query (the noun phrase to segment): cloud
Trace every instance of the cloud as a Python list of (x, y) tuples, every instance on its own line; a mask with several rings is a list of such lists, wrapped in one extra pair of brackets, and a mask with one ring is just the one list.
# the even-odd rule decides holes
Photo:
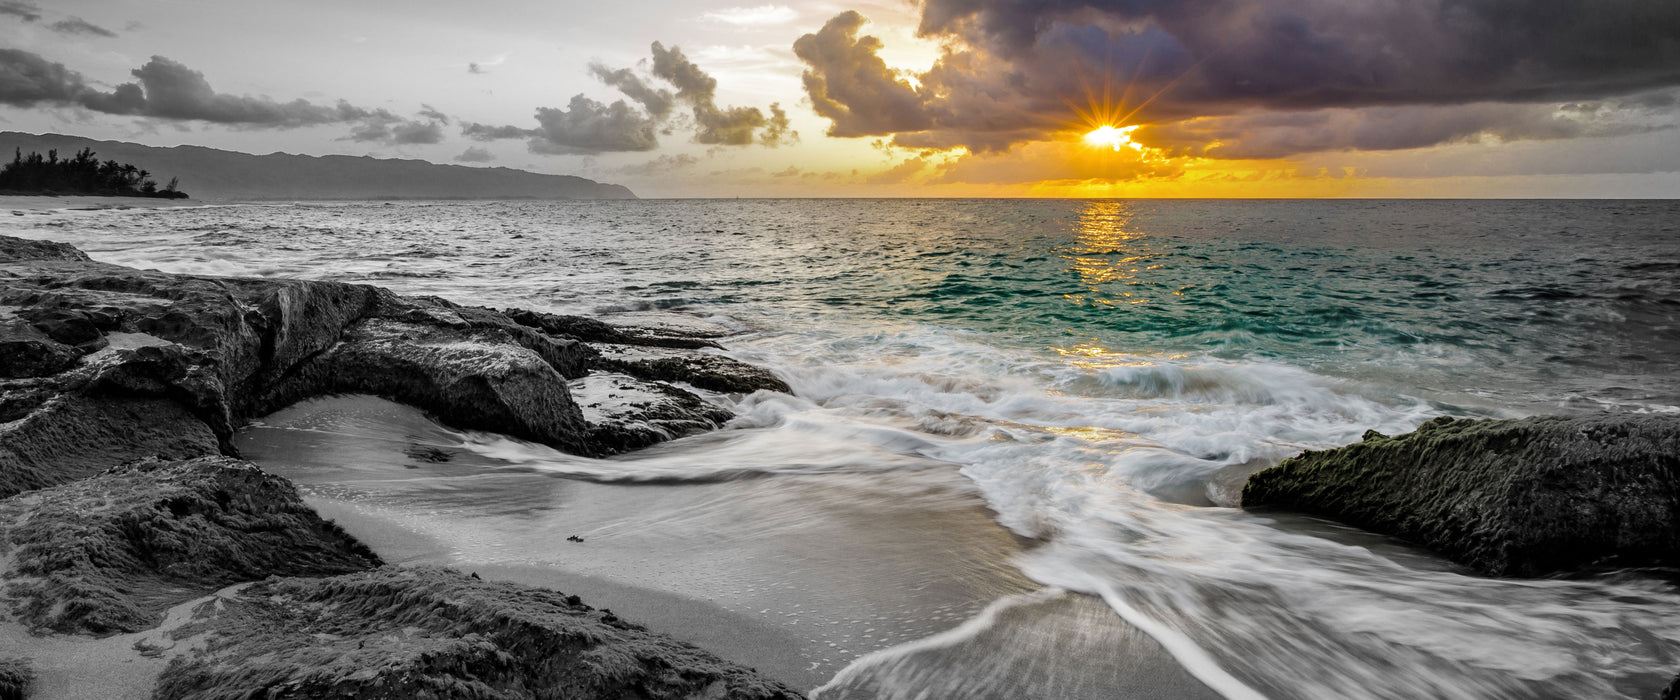
[(293, 127), (358, 121), (395, 119), (387, 111), (362, 109), (343, 101), (330, 105), (320, 105), (300, 99), (282, 103), (265, 97), (239, 96), (216, 92), (200, 72), (163, 56), (154, 56), (147, 63), (130, 73), (138, 79), (145, 99), (130, 112), (160, 118), (182, 120), (198, 120), (216, 123), (258, 126)]
[(926, 168), (928, 161), (922, 158), (911, 158), (893, 167), (865, 178), (864, 183), (869, 184), (895, 184), (902, 183)]
[(86, 21), (78, 17), (71, 17), (48, 25), (53, 31), (64, 34), (77, 34), (113, 38), (118, 35), (112, 31)]
[[(804, 86), (816, 113), (831, 120), (831, 136), (893, 136), (899, 145), (995, 151), (1104, 123), (1160, 125), (1139, 135), (1170, 136), (1168, 126), (1213, 117), (1233, 119), (1218, 128), (1226, 153), (1283, 153), (1293, 148), (1361, 148), (1401, 142), (1422, 145), (1463, 140), (1467, 133), (1507, 133), (1517, 138), (1567, 138), (1571, 132), (1521, 109), (1502, 112), (1486, 105), (1549, 105), (1630, 95), (1680, 85), (1680, 3), (1651, 0), (1558, 0), (1539, 6), (1514, 0), (1436, 0), (1407, 3), (1304, 0), (925, 0), (917, 33), (948, 47), (931, 69), (911, 75), (891, 70), (880, 57), (882, 42), (860, 32), (866, 20), (856, 12), (843, 12), (793, 45), (806, 67)], [(1340, 138), (1283, 137), (1277, 126), (1244, 131), (1238, 122), (1258, 124), (1262, 114), (1310, 114), (1343, 109), (1330, 117)], [(1422, 110), (1431, 123), (1409, 131), (1396, 109)], [(1392, 139), (1373, 134), (1377, 129), (1396, 130)]]
[(1383, 106), (1357, 109), (1337, 108), (1296, 112), (1252, 112), (1180, 121), (1142, 127), (1135, 137), (1179, 154), (1234, 159), (1280, 158), (1299, 154), (1344, 150), (1379, 151), (1410, 149), (1444, 144), (1476, 142), (1490, 139), (1502, 142), (1630, 135), (1677, 126), (1655, 118), (1653, 111), (1636, 100), (1625, 103), (1614, 101), (1569, 105), (1570, 110), (1547, 104), (1482, 103), (1444, 106), (1428, 105)]
[(13, 0), (0, 0), (0, 15), (16, 17), (25, 22), (36, 22), (42, 18), (38, 7), (32, 3)]
[(30, 52), (14, 49), (0, 49), (0, 103), (18, 107), (71, 107), (109, 114), (180, 122), (199, 121), (245, 128), (292, 128), (340, 124), (352, 125), (348, 140), (375, 141), (396, 145), (440, 143), (449, 117), (427, 106), (421, 113), (423, 120), (406, 120), (385, 109), (366, 109), (341, 100), (334, 104), (319, 104), (300, 99), (281, 103), (270, 98), (218, 93), (201, 73), (166, 57), (156, 56), (130, 73), (137, 81), (121, 84), (108, 91), (92, 86), (80, 73)]
[(816, 113), (833, 121), (827, 135), (845, 137), (924, 131), (934, 126), (923, 98), (916, 89), (898, 77), (877, 54), (884, 47), (878, 38), (857, 35), (866, 19), (855, 11), (847, 11), (831, 19), (817, 33), (802, 35), (793, 46), (795, 54), (810, 67), (801, 78)]
[(599, 63), (591, 63), (589, 67), (591, 73), (604, 83), (615, 88), (642, 106), (654, 119), (663, 119), (670, 114), (674, 103), (674, 98), (670, 91), (651, 88), (629, 68), (613, 70)]
[[(462, 134), (478, 141), (523, 138), (532, 152), (544, 154), (586, 154), (647, 151), (658, 148), (658, 135), (671, 133), (679, 126), (692, 125), (695, 143), (722, 146), (760, 145), (774, 147), (798, 141), (798, 134), (790, 128), (790, 119), (779, 103), (769, 106), (770, 117), (756, 107), (719, 107), (716, 102), (717, 81), (674, 46), (668, 49), (658, 41), (651, 43), (651, 74), (645, 77), (631, 68), (615, 69), (597, 62), (589, 65), (589, 73), (627, 98), (606, 104), (578, 93), (565, 108), (539, 107), (536, 111), (537, 129), (507, 125), (463, 124)], [(680, 103), (689, 107), (689, 112), (680, 118), (675, 107)], [(669, 90), (652, 81), (671, 86)]]
[(639, 177), (656, 176), (680, 169), (688, 168), (698, 164), (701, 160), (693, 155), (685, 154), (663, 155), (647, 162), (620, 167), (612, 171), (618, 174)]
[(580, 95), (574, 96), (567, 108), (540, 107), (536, 111), (536, 118), (540, 126), (528, 146), (533, 152), (547, 154), (580, 154), (616, 151), (649, 151), (657, 147), (656, 124), (654, 119), (632, 108), (623, 99), (607, 105)]
[[(89, 22), (79, 17), (72, 16), (46, 25), (51, 31), (67, 35), (83, 35), (113, 38), (117, 36), (115, 32)], [(0, 0), (0, 16), (9, 16), (14, 17), (26, 23), (34, 23), (40, 21), (43, 17), (39, 7), (33, 3), (19, 0)]]
[(451, 118), (447, 115), (427, 104), (422, 104), (419, 115), (429, 120), (436, 121), (444, 125), (451, 124)]
[(487, 149), (482, 147), (473, 146), (468, 148), (462, 153), (456, 156), (454, 160), (458, 162), (471, 163), (482, 163), (496, 161), (496, 156)]
[(390, 145), (425, 145), (441, 143), (444, 137), (442, 121), (402, 121), (392, 122), (370, 121), (353, 128), (347, 140), (359, 142), (378, 142)]
[(792, 131), (790, 120), (786, 111), (782, 109), (779, 103), (773, 103), (768, 107), (772, 115), (765, 121), (764, 130), (759, 136), (761, 144), (773, 148), (785, 144), (797, 143), (799, 139), (798, 131)]
[(493, 125), (471, 122), (463, 122), (461, 135), (477, 141), (486, 141), (529, 138), (540, 135), (537, 130), (505, 125)]
[(470, 74), (487, 74), (494, 68), (506, 63), (511, 54), (507, 53), (501, 53), (490, 59), (467, 63), (467, 72)]
[(731, 7), (704, 13), (701, 19), (744, 27), (750, 27), (788, 24), (798, 19), (799, 15), (796, 11), (786, 6), (768, 4), (754, 7)]

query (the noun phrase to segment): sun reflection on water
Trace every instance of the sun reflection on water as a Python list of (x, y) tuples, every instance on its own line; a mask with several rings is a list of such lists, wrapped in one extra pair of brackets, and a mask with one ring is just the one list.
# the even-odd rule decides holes
[(1078, 220), (1075, 241), (1064, 249), (1063, 255), (1086, 289), (1085, 293), (1063, 295), (1078, 304), (1091, 304), (1115, 307), (1149, 303), (1145, 288), (1160, 283), (1144, 278), (1141, 274), (1162, 267), (1149, 262), (1161, 255), (1150, 249), (1147, 235), (1129, 227), (1134, 213), (1127, 202), (1094, 201), (1087, 203)]

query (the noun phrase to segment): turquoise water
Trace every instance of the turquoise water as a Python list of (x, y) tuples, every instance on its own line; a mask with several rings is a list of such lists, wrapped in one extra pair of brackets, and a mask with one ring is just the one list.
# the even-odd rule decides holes
[[(1680, 597), (1669, 583), (1635, 574), (1589, 580), (1499, 581), (1469, 576), (1427, 555), (1316, 525), (1229, 509), (1242, 475), (1301, 451), (1351, 443), (1367, 428), (1400, 433), (1433, 416), (1680, 410), (1680, 205), (1673, 202), (735, 200), (622, 202), (302, 203), (14, 216), (6, 233), (71, 241), (102, 261), (188, 273), (286, 276), (366, 282), (471, 303), (593, 313), (675, 311), (740, 329), (730, 354), (773, 368), (797, 395), (708, 396), (741, 416), (720, 433), (613, 460), (585, 460), (488, 436), (437, 430), (425, 434), (491, 464), (571, 481), (755, 494), (751, 509), (719, 499), (711, 516), (751, 520), (790, 538), (812, 501), (762, 495), (784, 483), (870, 484), (855, 508), (883, 514), (979, 500), (990, 519), (1026, 544), (981, 563), (1093, 600), (1150, 637), (1209, 688), (1226, 697), (1646, 697), (1680, 667)], [(941, 621), (960, 610), (970, 631), (934, 639), (924, 629), (824, 641), (846, 653), (812, 659), (814, 674), (839, 674), (825, 697), (942, 697), (997, 663), (1003, 650), (980, 648), (1014, 619), (1015, 599), (998, 592), (990, 612), (944, 599), (918, 614), (914, 594), (894, 614)], [(550, 535), (538, 521), (500, 519), (490, 493), (442, 473), (424, 484), (429, 532), (507, 542), (522, 563), (550, 556), (518, 528)], [(998, 697), (1077, 697), (1053, 681), (992, 678)], [(723, 604), (773, 620), (776, 601), (718, 587)], [(311, 487), (376, 493), (364, 477)], [(408, 496), (381, 492), (381, 508), (419, 508)], [(933, 647), (968, 649), (962, 654), (925, 661)], [(1066, 641), (1087, 620), (1044, 633)], [(851, 557), (881, 557), (881, 551), (848, 544)], [(821, 576), (806, 584), (812, 600), (823, 597)]]

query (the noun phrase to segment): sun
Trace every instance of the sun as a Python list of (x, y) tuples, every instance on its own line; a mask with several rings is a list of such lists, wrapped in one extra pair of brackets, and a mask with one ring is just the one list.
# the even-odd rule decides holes
[(1117, 128), (1113, 126), (1105, 125), (1085, 134), (1083, 138), (1086, 143), (1095, 147), (1108, 147), (1117, 152), (1124, 146), (1141, 152), (1144, 148), (1141, 144), (1131, 141), (1131, 133), (1137, 129), (1137, 125)]

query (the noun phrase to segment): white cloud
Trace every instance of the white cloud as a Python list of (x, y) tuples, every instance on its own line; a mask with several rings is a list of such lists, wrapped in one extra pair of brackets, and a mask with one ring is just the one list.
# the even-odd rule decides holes
[(726, 8), (705, 13), (702, 18), (709, 21), (725, 23), (738, 26), (761, 26), (785, 24), (795, 21), (799, 16), (796, 11), (786, 6), (768, 4), (755, 7), (738, 7)]

